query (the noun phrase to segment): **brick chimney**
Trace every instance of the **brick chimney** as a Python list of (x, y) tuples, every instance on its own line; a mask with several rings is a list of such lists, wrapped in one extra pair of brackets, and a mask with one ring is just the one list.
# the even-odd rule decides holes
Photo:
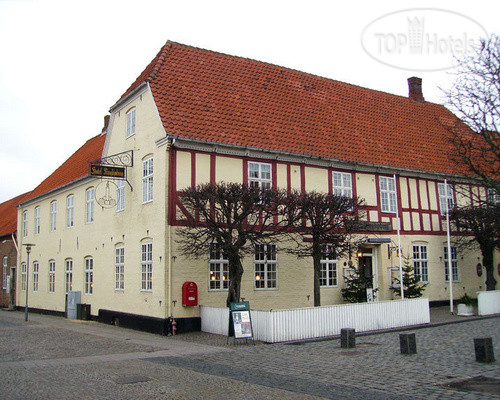
[(418, 77), (410, 77), (409, 79), (408, 77), (409, 95), (409, 99), (419, 103), (424, 103), (425, 101), (422, 91), (422, 79)]
[(102, 129), (101, 133), (107, 133), (107, 131), (109, 124), (110, 119), (110, 115), (106, 115), (104, 118), (104, 125)]

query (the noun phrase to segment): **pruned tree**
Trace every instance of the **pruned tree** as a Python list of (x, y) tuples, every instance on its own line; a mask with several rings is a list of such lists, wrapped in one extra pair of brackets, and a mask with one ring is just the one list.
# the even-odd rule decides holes
[(294, 246), (287, 249), (290, 253), (300, 257), (312, 257), (314, 274), (314, 306), (321, 306), (320, 292), (321, 264), (322, 257), (327, 256), (339, 258), (357, 246), (354, 236), (358, 226), (355, 222), (357, 221), (359, 208), (363, 202), (357, 198), (339, 195), (315, 192), (302, 192), (292, 191), (283, 199), (281, 212), (286, 223), (290, 227), (288, 234), (293, 240)]
[(231, 302), (239, 302), (241, 295), (241, 279), (244, 271), (242, 261), (244, 255), (252, 252), (256, 244), (276, 239), (279, 232), (277, 206), (283, 193), (272, 189), (263, 190), (257, 186), (250, 187), (242, 184), (221, 182), (213, 185), (209, 184), (200, 185), (182, 190), (179, 195), (181, 201), (190, 216), (186, 222), (187, 226), (179, 230), (179, 241), (180, 249), (186, 256), (195, 258), (206, 257), (211, 247), (215, 243), (228, 261), (229, 279), (227, 305)]
[[(420, 276), (415, 274), (413, 265), (409, 256), (403, 256), (404, 264), (402, 269), (403, 273), (403, 278), (404, 298), (418, 298), (422, 296), (427, 284), (421, 282)], [(401, 291), (400, 287), (391, 286), (391, 291), (397, 296), (401, 296)], [(401, 280), (397, 278), (395, 280), (397, 284), (401, 284)]]
[(456, 72), (453, 86), (449, 89), (441, 89), (445, 96), (447, 105), (460, 119), (446, 126), (450, 133), (450, 139), (455, 151), (451, 156), (455, 162), (466, 167), (472, 175), (480, 180), (484, 186), (494, 189), (500, 195), (500, 36), (494, 34), (488, 39), (482, 39), (479, 44), (473, 48), (473, 52), (458, 60), (460, 63)]
[(494, 277), (494, 257), (495, 249), (500, 249), (500, 204), (484, 200), (482, 201), (477, 200), (471, 205), (454, 208), (450, 213), (450, 219), (453, 223), (454, 228), (457, 232), (455, 239), (458, 245), (462, 248), (466, 248), (479, 246), (483, 259), (483, 263), (486, 273), (486, 290), (495, 290), (497, 281)]

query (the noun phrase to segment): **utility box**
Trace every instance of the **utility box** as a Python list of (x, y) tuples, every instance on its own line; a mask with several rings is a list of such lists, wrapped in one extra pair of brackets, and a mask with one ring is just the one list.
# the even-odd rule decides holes
[(194, 306), (198, 305), (198, 291), (197, 284), (194, 282), (185, 282), (182, 287), (182, 305), (185, 306)]
[(77, 304), (77, 319), (82, 320), (89, 320), (91, 315), (91, 305), (89, 304)]
[(66, 308), (67, 316), (68, 319), (77, 319), (77, 305), (81, 303), (81, 292), (79, 291), (69, 291), (67, 295), (67, 304)]

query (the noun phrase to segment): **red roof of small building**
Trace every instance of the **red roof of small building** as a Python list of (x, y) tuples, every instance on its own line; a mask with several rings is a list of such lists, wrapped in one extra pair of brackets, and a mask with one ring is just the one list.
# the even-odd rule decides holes
[(29, 192), (24, 194), (17, 196), (0, 204), (0, 237), (9, 236), (17, 231), (17, 209), (16, 205), (20, 203), (25, 197), (29, 196)]
[(22, 200), (23, 202), (32, 199), (73, 182), (88, 175), (88, 162), (100, 159), (102, 156), (102, 152), (106, 137), (103, 133), (90, 139), (72, 155), (58, 168)]
[(189, 139), (277, 151), (357, 163), (450, 174), (465, 174), (465, 170), (449, 160), (452, 148), (447, 138), (447, 130), (444, 125), (456, 123), (456, 117), (443, 106), (427, 102), (419, 103), (404, 97), (373, 90), (266, 63), (187, 46), (169, 41), (162, 48), (159, 53), (123, 95), (120, 101), (144, 82), (149, 82), (161, 119), (167, 134)]

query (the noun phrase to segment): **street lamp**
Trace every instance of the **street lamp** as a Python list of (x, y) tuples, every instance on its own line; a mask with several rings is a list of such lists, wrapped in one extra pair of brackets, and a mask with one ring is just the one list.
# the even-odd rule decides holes
[(26, 243), (28, 244), (23, 244), (23, 246), (26, 246), (27, 256), (26, 277), (26, 293), (25, 312), (25, 321), (28, 321), (28, 303), (29, 283), (29, 260), (31, 249), (36, 244)]

